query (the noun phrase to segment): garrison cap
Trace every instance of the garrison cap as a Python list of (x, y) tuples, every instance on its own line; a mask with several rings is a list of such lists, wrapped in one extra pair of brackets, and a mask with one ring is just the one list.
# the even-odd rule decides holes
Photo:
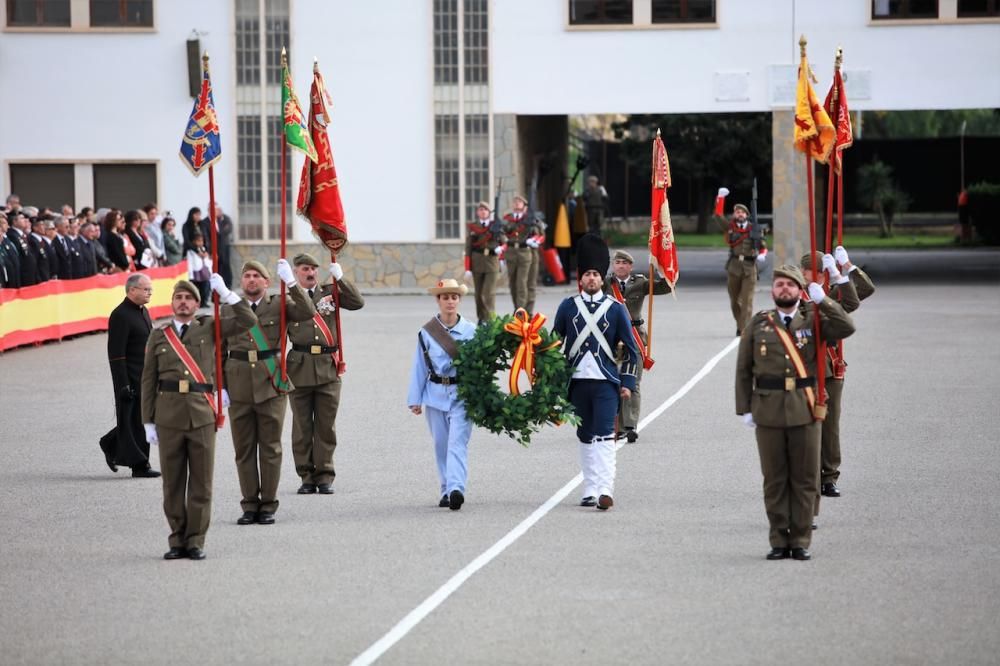
[(747, 206), (741, 203), (738, 203), (734, 205), (734, 213), (738, 210), (742, 210), (745, 214), (749, 215), (751, 213), (750, 212)]
[(480, 208), (484, 208), (488, 210), (491, 210), (491, 206), (489, 202), (485, 201), (479, 201), (477, 204), (477, 209)]
[(807, 253), (802, 256), (800, 260), (800, 265), (802, 269), (814, 269), (814, 267), (822, 268), (823, 253), (817, 250), (814, 254)]
[(172, 294), (175, 294), (180, 291), (188, 292), (200, 305), (201, 301), (201, 297), (199, 289), (191, 282), (183, 279), (176, 282), (173, 289)]
[(801, 289), (805, 289), (806, 283), (804, 276), (798, 266), (786, 264), (774, 269), (773, 274), (774, 279), (781, 277), (791, 279), (797, 283)]
[(634, 259), (632, 255), (624, 250), (616, 250), (613, 256), (613, 260), (618, 260), (620, 259), (626, 261), (631, 264), (634, 264)]
[(271, 275), (268, 269), (261, 263), (255, 260), (248, 260), (243, 266), (241, 270), (241, 275), (245, 273), (249, 270), (254, 270), (261, 274), (264, 278), (269, 280), (271, 279)]
[(519, 194), (515, 194), (512, 199), (513, 200), (521, 200), (526, 206), (529, 202), (528, 199), (523, 196), (524, 195)]
[(320, 267), (317, 261), (310, 253), (300, 253), (293, 258), (292, 262), (294, 266), (305, 265), (316, 267)]

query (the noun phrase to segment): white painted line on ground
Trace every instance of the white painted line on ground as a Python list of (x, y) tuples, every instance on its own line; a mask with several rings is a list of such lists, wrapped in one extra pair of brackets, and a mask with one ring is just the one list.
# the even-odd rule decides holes
[[(561, 488), (537, 509), (492, 546), (477, 557), (404, 617), (387, 633), (352, 661), (351, 666), (366, 666), (372, 664), (439, 606), (467, 580), (499, 555), (563, 500), (582, 482), (582, 474), (578, 474)], [(719, 361), (738, 345), (740, 338), (736, 338), (712, 358), (686, 383), (663, 403), (637, 424), (637, 432), (645, 427), (686, 394), (717, 365)]]

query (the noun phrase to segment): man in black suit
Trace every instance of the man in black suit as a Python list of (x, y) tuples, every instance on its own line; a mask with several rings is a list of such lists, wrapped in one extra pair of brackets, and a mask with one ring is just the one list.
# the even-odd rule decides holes
[(48, 281), (51, 277), (51, 272), (48, 242), (44, 236), (45, 230), (45, 221), (37, 217), (34, 217), (29, 219), (31, 231), (27, 239), (29, 253), (33, 256), (36, 274), (36, 283), (42, 283)]
[(34, 285), (38, 282), (37, 267), (36, 261), (28, 243), (28, 220), (22, 213), (18, 212), (13, 214), (10, 227), (7, 233), (8, 238), (14, 246), (18, 256), (20, 276), (19, 283), (22, 288)]
[(72, 258), (75, 251), (68, 236), (69, 221), (65, 218), (59, 218), (54, 223), (55, 234), (50, 245), (55, 258), (56, 272), (53, 277), (60, 279), (72, 279), (75, 277), (72, 265)]
[(9, 226), (6, 215), (0, 213), (0, 287), (11, 288), (18, 288), (20, 284), (20, 269), (18, 251), (14, 243), (8, 238)]
[(70, 260), (72, 275), (74, 279), (92, 276), (96, 271), (89, 271), (89, 263), (82, 253), (81, 248), (84, 243), (84, 238), (80, 235), (81, 221), (79, 217), (75, 217), (69, 220), (67, 239), (70, 247)]
[(149, 462), (149, 447), (141, 417), (141, 380), (144, 363), (146, 342), (152, 330), (152, 323), (145, 305), (151, 299), (152, 283), (148, 276), (136, 272), (126, 280), (126, 299), (111, 312), (108, 323), (108, 354), (115, 394), (117, 426), (100, 439), (100, 445), (109, 468), (116, 473), (118, 464), (131, 467), (133, 477), (153, 478), (161, 476), (158, 471), (151, 469)]

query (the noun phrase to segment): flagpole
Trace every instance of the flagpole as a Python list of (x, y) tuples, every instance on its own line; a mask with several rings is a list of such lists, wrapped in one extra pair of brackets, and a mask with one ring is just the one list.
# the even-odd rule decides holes
[[(280, 248), (280, 259), (286, 259), (286, 204), (287, 194), (286, 181), (287, 143), (284, 136), (282, 136), (281, 147), (281, 167), (280, 172), (281, 184), (280, 188), (281, 196)], [(286, 359), (287, 343), (286, 294), (287, 288), (285, 282), (281, 279), (280, 292), (280, 323), (279, 328), (281, 364), (281, 377), (282, 383), (287, 382), (287, 364)]]
[[(220, 309), (220, 297), (213, 289), (214, 345), (217, 410), (216, 408), (216, 430), (220, 429), (224, 422), (223, 392), (222, 345)], [(218, 256), (218, 240), (214, 178), (214, 165), (208, 165), (210, 235), (213, 272), (219, 273)], [(206, 51), (202, 57), (205, 74), (209, 72), (209, 57)]]
[[(814, 178), (811, 155), (807, 150), (805, 156), (810, 238), (810, 264), (812, 268), (814, 281), (822, 284), (821, 271), (821, 266), (817, 266), (815, 255), (817, 248), (814, 185)], [(826, 353), (821, 336), (820, 315), (817, 302), (814, 306), (814, 334), (816, 341), (817, 382), (818, 388), (816, 399), (816, 406), (825, 406), (824, 388), (825, 360)], [(807, 42), (803, 34), (799, 39), (801, 61), (800, 68), (804, 66), (808, 68), (806, 57), (806, 46)], [(808, 71), (800, 72), (800, 76), (810, 77)]]

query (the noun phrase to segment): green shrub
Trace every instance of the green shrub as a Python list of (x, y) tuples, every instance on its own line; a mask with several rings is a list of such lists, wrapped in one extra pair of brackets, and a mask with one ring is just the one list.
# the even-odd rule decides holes
[(1000, 184), (996, 183), (981, 182), (967, 187), (969, 215), (973, 226), (986, 244), (991, 245), (1000, 245)]

